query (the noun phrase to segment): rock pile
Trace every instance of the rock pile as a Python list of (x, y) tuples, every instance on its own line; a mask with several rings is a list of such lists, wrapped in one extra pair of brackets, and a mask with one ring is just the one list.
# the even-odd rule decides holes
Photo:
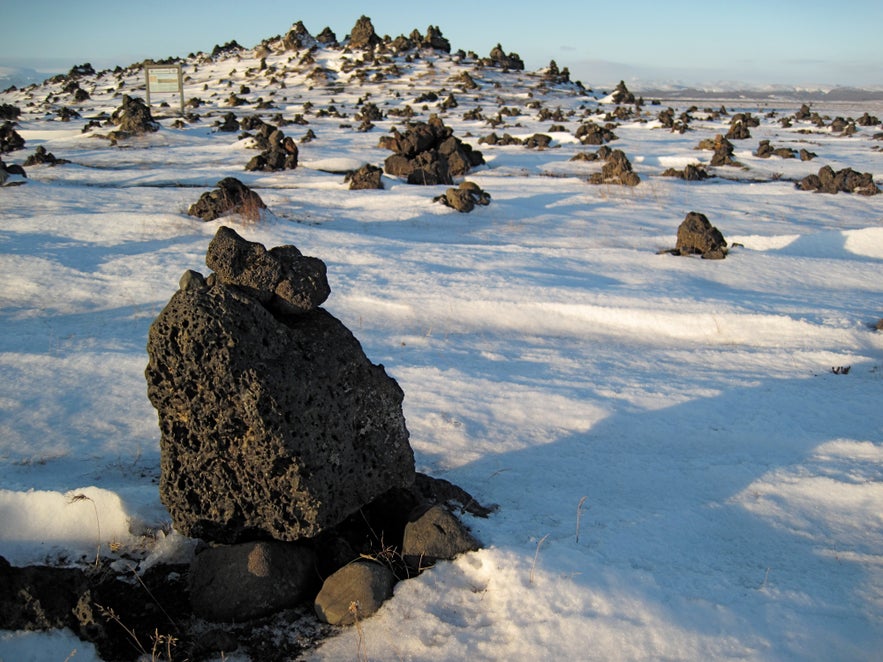
[(770, 140), (761, 140), (755, 155), (760, 158), (769, 158), (774, 155), (784, 159), (797, 158), (797, 153), (794, 149), (785, 147), (779, 148), (774, 148), (771, 144)]
[(663, 176), (670, 177), (674, 177), (688, 181), (701, 181), (710, 177), (704, 166), (700, 165), (687, 164), (682, 171), (674, 168), (669, 168), (660, 174)]
[(460, 212), (467, 213), (472, 211), (476, 205), (480, 205), (485, 206), (490, 204), (491, 198), (489, 194), (481, 189), (477, 184), (468, 181), (464, 181), (456, 188), (449, 188), (444, 195), (434, 198), (434, 201), (439, 202)]
[(625, 81), (620, 81), (612, 94), (612, 101), (616, 104), (634, 104), (636, 101), (634, 94), (630, 92), (624, 82)]
[(601, 184), (610, 184), (632, 186), (637, 186), (640, 182), (640, 176), (632, 170), (632, 165), (622, 150), (613, 150), (607, 157), (600, 173), (593, 173), (589, 179), (589, 183), (598, 185)]
[(251, 159), (244, 169), (248, 171), (277, 171), (294, 169), (298, 166), (299, 150), (295, 141), (290, 137), (285, 136), (282, 130), (271, 125), (261, 122), (255, 136), (256, 146), (264, 151)]
[(27, 158), (23, 164), (26, 168), (35, 165), (44, 164), (52, 166), (70, 163), (69, 160), (56, 158), (52, 153), (48, 152), (44, 146), (42, 144), (36, 148), (35, 153)]
[(696, 149), (711, 150), (714, 152), (710, 161), (710, 165), (715, 167), (727, 165), (732, 166), (737, 166), (742, 165), (733, 159), (734, 150), (734, 146), (727, 138), (718, 133), (713, 139), (702, 140)]
[[(477, 548), (477, 543), (448, 511), (446, 518), (431, 509), (452, 498), (465, 504), (474, 500), (457, 487), (416, 474), (402, 408), (403, 392), (382, 366), (370, 363), (352, 333), (320, 306), (330, 293), (324, 263), (288, 245), (268, 249), (222, 226), (208, 247), (205, 264), (214, 272), (207, 277), (189, 270), (181, 280), (181, 287), (151, 326), (148, 340), (147, 393), (158, 413), (162, 435), (160, 495), (178, 531), (213, 543), (190, 568), (189, 596), (195, 613), (216, 621), (243, 621), (315, 598), (318, 615), (332, 623), (346, 623), (348, 606), (366, 595), (359, 618), (390, 595), (394, 579), (417, 572), (431, 561)], [(396, 573), (374, 563), (356, 584), (340, 569), (364, 554), (379, 553), (381, 545)], [(469, 511), (486, 516), (489, 511), (471, 505)], [(327, 578), (320, 592), (316, 576)], [(433, 511), (431, 527), (423, 521)], [(413, 524), (421, 534), (408, 533)], [(420, 559), (418, 568), (408, 559)]]
[(253, 191), (236, 178), (228, 177), (218, 182), (214, 190), (204, 193), (197, 202), (190, 206), (188, 214), (206, 221), (212, 221), (232, 213), (240, 214), (245, 220), (255, 221), (259, 219), (261, 211), (267, 207), (258, 194)]
[(609, 127), (602, 127), (592, 122), (588, 122), (579, 126), (575, 133), (575, 137), (584, 145), (601, 145), (617, 139), (617, 137)]
[(348, 47), (355, 49), (371, 49), (382, 43), (382, 39), (375, 33), (374, 27), (369, 17), (362, 15), (357, 21), (352, 29), (348, 39)]
[(382, 137), (379, 143), (380, 147), (392, 150), (394, 154), (387, 158), (384, 165), (385, 172), (393, 176), (406, 177), (409, 184), (430, 185), (453, 184), (453, 177), (467, 174), (470, 169), (484, 163), (482, 154), (453, 136), (453, 129), (447, 128), (439, 117), (433, 115), (428, 122), (413, 122), (408, 124), (408, 130), (403, 134), (394, 128), (391, 135)]
[(512, 53), (506, 54), (499, 42), (490, 52), (489, 57), (482, 60), (482, 63), (486, 66), (496, 67), (513, 70), (524, 70), (525, 65), (523, 61), (517, 53)]
[(366, 164), (358, 169), (347, 173), (344, 181), (349, 183), (349, 190), (383, 189), (382, 176), (383, 170), (376, 166), (370, 164)]
[(0, 154), (15, 151), (24, 147), (25, 141), (15, 129), (15, 125), (11, 122), (7, 121), (0, 126)]
[(110, 119), (111, 124), (119, 128), (111, 134), (113, 138), (119, 139), (159, 131), (160, 125), (153, 118), (149, 108), (140, 98), (123, 95), (121, 106), (114, 111)]
[(727, 244), (721, 232), (709, 222), (708, 218), (702, 213), (690, 211), (678, 228), (676, 245), (675, 249), (665, 250), (659, 252), (682, 256), (699, 255), (704, 259), (724, 259), (727, 254)]
[(800, 190), (821, 192), (835, 194), (839, 192), (854, 193), (862, 195), (875, 195), (881, 192), (874, 182), (872, 173), (860, 173), (849, 168), (845, 168), (835, 172), (831, 167), (826, 165), (819, 170), (817, 175), (809, 175), (801, 180), (797, 185)]

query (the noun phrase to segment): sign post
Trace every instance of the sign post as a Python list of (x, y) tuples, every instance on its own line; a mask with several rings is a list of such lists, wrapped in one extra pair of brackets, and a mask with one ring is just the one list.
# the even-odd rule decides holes
[(146, 79), (146, 99), (148, 107), (151, 105), (151, 92), (158, 93), (178, 93), (180, 101), (180, 112), (183, 117), (184, 113), (184, 102), (182, 72), (181, 65), (165, 65), (145, 64), (144, 68)]

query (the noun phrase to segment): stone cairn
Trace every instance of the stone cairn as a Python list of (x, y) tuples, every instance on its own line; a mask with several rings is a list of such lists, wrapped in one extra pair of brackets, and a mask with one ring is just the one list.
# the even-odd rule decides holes
[(208, 543), (190, 568), (190, 600), (195, 614), (214, 621), (244, 621), (314, 600), (317, 616), (331, 624), (343, 624), (367, 616), (391, 594), (394, 582), (436, 562), (479, 547), (477, 542), (444, 504), (456, 501), (476, 514), (488, 515), (469, 495), (450, 484), (415, 473), (413, 455), (402, 410), (403, 392), (382, 366), (370, 363), (352, 332), (320, 306), (330, 294), (325, 264), (291, 246), (266, 247), (246, 240), (227, 227), (220, 227), (207, 249), (206, 264), (214, 272), (206, 277), (192, 270), (185, 273), (179, 289), (151, 326), (148, 343), (147, 394), (158, 412), (161, 435), (160, 495), (178, 531)]

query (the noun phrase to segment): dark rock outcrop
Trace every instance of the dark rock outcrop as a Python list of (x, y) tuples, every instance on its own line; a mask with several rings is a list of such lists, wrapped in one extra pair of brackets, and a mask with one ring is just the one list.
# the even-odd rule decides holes
[(661, 173), (663, 176), (670, 177), (674, 177), (688, 181), (701, 181), (711, 177), (702, 165), (687, 164), (682, 171), (674, 168), (670, 168)]
[(727, 251), (727, 244), (722, 234), (716, 227), (712, 226), (707, 217), (701, 213), (690, 211), (678, 228), (676, 247), (670, 251), (662, 251), (683, 256), (700, 254), (703, 259), (722, 259), (726, 257)]
[(607, 157), (600, 173), (593, 173), (589, 179), (589, 183), (598, 185), (601, 184), (610, 184), (632, 186), (637, 186), (640, 182), (640, 177), (632, 169), (632, 165), (622, 150), (613, 150)]
[(23, 148), (25, 144), (25, 140), (21, 136), (15, 129), (15, 125), (11, 122), (4, 122), (0, 129), (0, 153), (9, 153)]
[(489, 57), (482, 60), (486, 66), (490, 66), (519, 71), (524, 70), (525, 65), (523, 61), (517, 53), (512, 53), (506, 54), (499, 42), (490, 52)]
[(382, 39), (375, 33), (374, 27), (369, 17), (362, 15), (357, 21), (350, 33), (349, 37), (348, 46), (355, 49), (370, 49), (382, 43)]
[(321, 621), (334, 625), (350, 625), (375, 613), (386, 599), (391, 598), (396, 578), (387, 566), (365, 559), (344, 566), (326, 579), (314, 603), (315, 611)]
[(190, 601), (195, 615), (215, 622), (240, 622), (266, 616), (283, 609), (296, 606), (313, 595), (317, 584), (314, 553), (310, 548), (296, 543), (266, 542), (255, 542), (236, 545), (210, 547), (198, 554), (190, 567), (189, 578)]
[(111, 116), (110, 121), (117, 129), (114, 133), (114, 137), (121, 138), (159, 131), (160, 125), (153, 118), (149, 108), (141, 98), (123, 95), (121, 106), (115, 110)]
[(634, 104), (636, 100), (634, 94), (630, 92), (624, 82), (625, 81), (620, 81), (612, 94), (612, 101), (616, 104)]
[(849, 168), (842, 169), (835, 172), (831, 167), (826, 165), (819, 170), (817, 175), (809, 175), (801, 180), (797, 185), (800, 190), (821, 192), (835, 194), (839, 192), (852, 193), (863, 195), (875, 195), (881, 192), (874, 182), (872, 173), (860, 173)]
[(41, 145), (36, 148), (35, 153), (27, 158), (23, 164), (26, 168), (34, 165), (43, 164), (52, 166), (70, 163), (69, 160), (56, 158), (52, 153), (47, 151), (45, 146)]
[(409, 567), (419, 570), (430, 566), (441, 560), (450, 560), (463, 553), (480, 549), (479, 543), (458, 519), (446, 509), (436, 505), (414, 515), (405, 528), (402, 549), (402, 554)]
[(282, 130), (262, 122), (255, 136), (256, 145), (259, 149), (263, 149), (262, 153), (254, 156), (244, 168), (248, 171), (277, 171), (294, 169), (298, 166), (299, 149), (293, 138), (285, 136)]
[(483, 155), (455, 137), (451, 128), (447, 128), (438, 116), (432, 116), (428, 122), (415, 122), (408, 124), (408, 130), (403, 134), (394, 128), (391, 135), (382, 137), (380, 141), (380, 146), (396, 152), (385, 160), (384, 169), (387, 174), (407, 178), (408, 183), (423, 185), (453, 184), (453, 177), (465, 175), (471, 168), (484, 163)]
[(236, 178), (229, 177), (221, 180), (216, 184), (217, 188), (202, 195), (197, 202), (190, 206), (187, 214), (200, 218), (205, 221), (211, 221), (232, 213), (237, 213), (243, 216), (246, 220), (255, 221), (260, 217), (261, 211), (267, 207), (258, 194), (253, 191)]
[(161, 460), (160, 495), (178, 531), (191, 536), (228, 543), (267, 538), (288, 542), (315, 535), (334, 526), (388, 490), (413, 484), (414, 460), (402, 411), (403, 392), (381, 366), (370, 363), (356, 338), (335, 318), (318, 306), (293, 316), (287, 306), (293, 301), (316, 301), (310, 292), (296, 291), (304, 259), (295, 247), (279, 247), (266, 251), (261, 245), (243, 241), (226, 228), (216, 239), (220, 246), (210, 247), (206, 263), (216, 271), (204, 284), (178, 291), (151, 326), (148, 341), (147, 394), (159, 413)]
[(600, 126), (590, 121), (579, 126), (574, 135), (584, 145), (601, 145), (617, 139), (617, 136), (608, 128)]
[(439, 202), (460, 212), (467, 213), (472, 211), (476, 205), (486, 205), (490, 204), (491, 197), (476, 184), (468, 181), (464, 181), (456, 188), (449, 188), (444, 195), (434, 198), (434, 201)]
[(347, 174), (344, 181), (349, 183), (349, 190), (383, 189), (382, 177), (383, 169), (370, 164), (366, 164), (361, 167)]

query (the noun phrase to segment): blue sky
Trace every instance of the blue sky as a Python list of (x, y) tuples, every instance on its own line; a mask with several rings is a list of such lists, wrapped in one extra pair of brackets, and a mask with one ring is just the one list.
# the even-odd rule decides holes
[(486, 55), (498, 41), (506, 50), (518, 52), (531, 70), (547, 65), (552, 58), (589, 86), (619, 81), (658, 81), (708, 84), (725, 82), (883, 86), (883, 47), (880, 38), (883, 15), (882, 0), (794, 0), (740, 0), (735, 2), (662, 0), (532, 2), (487, 0), (392, 3), (338, 0), (303, 3), (237, 0), (183, 1), (154, 0), (146, 3), (111, 3), (88, 0), (0, 0), (0, 65), (27, 66), (50, 72), (66, 71), (75, 64), (90, 62), (97, 68), (125, 65), (147, 58), (182, 56), (234, 39), (249, 48), (265, 38), (286, 32), (293, 22), (301, 20), (314, 35), (329, 25), (342, 40), (362, 13), (369, 15), (378, 33), (394, 36), (437, 24), (454, 47)]

